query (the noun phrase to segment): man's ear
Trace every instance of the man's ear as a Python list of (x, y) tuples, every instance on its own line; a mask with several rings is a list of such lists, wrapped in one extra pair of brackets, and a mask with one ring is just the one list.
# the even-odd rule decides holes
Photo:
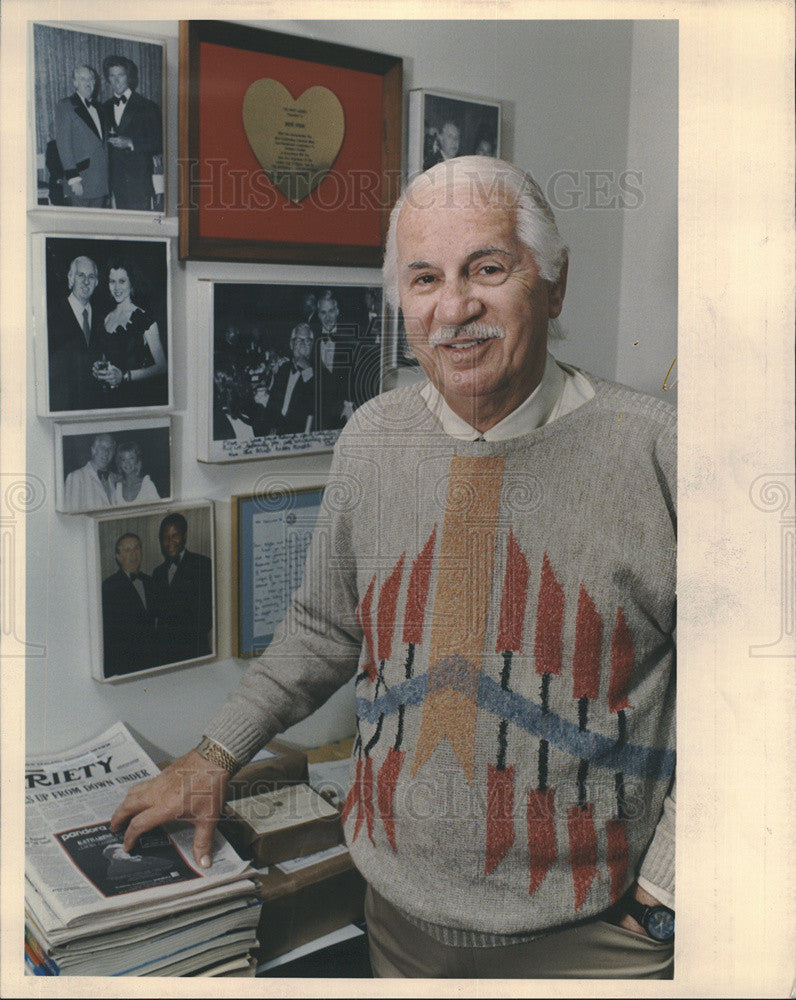
[(549, 318), (554, 319), (558, 317), (562, 309), (567, 284), (568, 260), (566, 257), (561, 266), (558, 278), (556, 282), (550, 285), (548, 300), (549, 306)]

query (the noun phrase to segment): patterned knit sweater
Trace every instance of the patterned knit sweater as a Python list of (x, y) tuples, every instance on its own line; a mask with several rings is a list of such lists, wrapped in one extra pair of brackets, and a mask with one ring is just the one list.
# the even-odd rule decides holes
[(369, 883), (414, 920), (475, 935), (529, 935), (596, 915), (616, 901), (640, 872), (649, 882), (674, 891), (674, 821), (662, 807), (674, 773), (675, 483), (675, 417), (669, 405), (591, 376), (596, 396), (576, 410), (522, 437), (495, 443), (458, 441), (444, 434), (413, 386), (384, 394), (359, 409), (340, 437), (301, 588), (272, 643), (207, 731), (243, 761), (274, 734), (302, 719), (354, 673), (359, 735), (343, 817), (351, 855)]

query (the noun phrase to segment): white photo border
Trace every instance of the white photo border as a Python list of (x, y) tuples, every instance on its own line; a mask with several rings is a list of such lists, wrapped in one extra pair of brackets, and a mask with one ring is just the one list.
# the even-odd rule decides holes
[[(216, 659), (218, 647), (217, 575), (215, 506), (213, 500), (199, 499), (172, 504), (156, 505), (86, 515), (89, 634), (91, 650), (91, 670), (93, 678), (100, 683), (116, 683), (133, 680), (174, 669), (198, 665)], [(109, 532), (102, 526), (114, 523), (120, 525), (112, 534), (116, 536), (132, 531), (140, 535), (143, 531), (142, 523), (147, 525), (146, 538), (142, 539), (144, 552), (160, 560), (159, 529), (164, 518), (176, 512), (188, 519), (188, 533), (186, 550), (209, 558), (211, 563), (210, 577), (212, 618), (209, 651), (196, 656), (116, 673), (108, 671), (105, 663), (102, 594), (102, 582), (114, 573), (106, 549), (103, 553), (101, 534)], [(191, 524), (188, 514), (202, 512), (207, 521), (206, 534), (200, 545), (192, 544)], [(138, 643), (142, 643), (140, 631), (136, 637)]]
[[(134, 221), (167, 216), (171, 210), (166, 168), (168, 127), (168, 86), (167, 39), (159, 36), (146, 36), (114, 31), (111, 35), (91, 24), (76, 22), (55, 22), (44, 19), (28, 22), (28, 49), (29, 83), (28, 112), (27, 201), (28, 209), (51, 212), (55, 215), (76, 212), (89, 218), (99, 218), (111, 215), (115, 218), (127, 217)], [(38, 158), (41, 154), (37, 152), (36, 112), (37, 103), (35, 49), (34, 40), (36, 27), (55, 29), (87, 35), (94, 35), (114, 41), (152, 45), (161, 48), (161, 76), (160, 111), (161, 115), (164, 200), (163, 207), (146, 210), (120, 209), (109, 206), (100, 208), (65, 205), (43, 204), (39, 203)], [(100, 87), (102, 83), (101, 68), (93, 67), (99, 75)], [(145, 95), (154, 100), (153, 95)]]
[[(37, 393), (37, 411), (40, 416), (64, 419), (130, 416), (170, 412), (174, 407), (173, 384), (174, 328), (172, 302), (172, 280), (173, 241), (172, 237), (126, 235), (122, 236), (82, 232), (42, 232), (31, 235), (33, 278), (33, 314), (34, 347)], [(159, 245), (163, 246), (166, 286), (163, 292), (166, 329), (167, 389), (165, 402), (121, 407), (52, 408), (50, 377), (50, 340), (47, 277), (47, 246), (49, 240), (62, 242), (79, 241), (113, 244), (139, 244)], [(68, 295), (66, 284), (63, 289), (65, 302)]]
[[(66, 482), (70, 471), (64, 453), (69, 439), (94, 436), (102, 434), (121, 435), (124, 443), (129, 443), (132, 434), (154, 436), (159, 431), (165, 431), (166, 448), (164, 454), (159, 456), (161, 463), (165, 460), (165, 468), (156, 479), (161, 483), (167, 478), (168, 486), (167, 492), (159, 497), (159, 502), (169, 502), (173, 500), (173, 488), (172, 419), (168, 416), (136, 418), (107, 421), (96, 420), (75, 422), (59, 421), (54, 424), (55, 510), (61, 513), (74, 514), (88, 513), (99, 509), (94, 506), (70, 506), (66, 488)], [(130, 501), (106, 509), (125, 510), (135, 507), (141, 507), (153, 503), (152, 499)], [(149, 475), (145, 467), (145, 474)]]

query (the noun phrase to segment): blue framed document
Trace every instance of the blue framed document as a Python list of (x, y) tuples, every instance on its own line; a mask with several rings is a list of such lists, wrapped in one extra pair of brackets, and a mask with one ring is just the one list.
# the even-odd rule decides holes
[(284, 616), (293, 593), (300, 585), (307, 550), (311, 540), (323, 494), (324, 486), (311, 486), (288, 489), (283, 486), (276, 490), (232, 497), (232, 522), (234, 590), (233, 607), (233, 656), (254, 657), (268, 646), (278, 625)]

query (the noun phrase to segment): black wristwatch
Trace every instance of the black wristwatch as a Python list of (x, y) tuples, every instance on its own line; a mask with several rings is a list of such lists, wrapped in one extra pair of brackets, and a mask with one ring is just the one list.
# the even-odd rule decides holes
[(661, 904), (649, 906), (642, 903), (630, 895), (624, 902), (625, 911), (638, 922), (652, 939), (662, 942), (668, 942), (674, 940), (675, 926), (675, 914), (672, 909)]

